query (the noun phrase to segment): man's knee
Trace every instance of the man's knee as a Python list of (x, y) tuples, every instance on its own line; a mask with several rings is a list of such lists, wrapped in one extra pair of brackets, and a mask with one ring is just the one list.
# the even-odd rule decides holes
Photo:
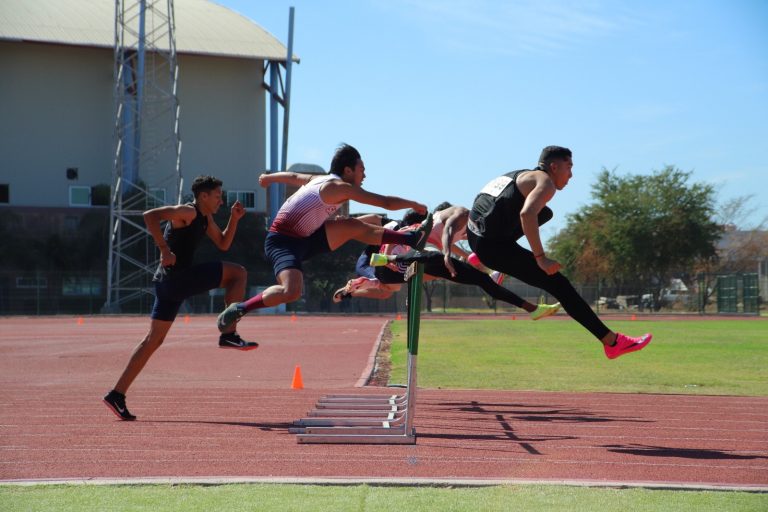
[(284, 298), (286, 302), (294, 302), (300, 299), (301, 297), (301, 290), (299, 289), (286, 289), (284, 294)]
[(223, 272), (222, 281), (226, 284), (240, 284), (245, 282), (247, 278), (247, 271), (243, 266), (235, 263), (225, 262), (223, 268)]
[(244, 279), (248, 276), (248, 272), (245, 269), (245, 267), (237, 263), (232, 263), (228, 262), (224, 264), (224, 272), (229, 274), (238, 279)]
[(286, 302), (293, 302), (299, 300), (301, 297), (302, 291), (302, 287), (300, 282), (296, 283), (290, 282), (283, 285), (283, 297)]
[(140, 350), (145, 351), (154, 352), (163, 343), (167, 333), (167, 329), (153, 326), (145, 337), (140, 343)]

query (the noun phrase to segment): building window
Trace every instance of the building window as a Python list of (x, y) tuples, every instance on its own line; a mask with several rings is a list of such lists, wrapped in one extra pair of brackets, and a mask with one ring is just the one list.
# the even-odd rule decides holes
[(9, 184), (0, 184), (0, 203), (5, 203), (5, 204), (9, 203)]
[(98, 206), (109, 206), (110, 198), (110, 189), (108, 185), (97, 185), (93, 187), (71, 185), (69, 188), (69, 205), (77, 207)]
[(255, 192), (251, 191), (242, 191), (235, 190), (231, 191), (227, 191), (227, 205), (231, 206), (236, 201), (240, 201), (244, 208), (249, 209), (255, 208)]
[(38, 276), (34, 277), (16, 277), (16, 288), (23, 289), (47, 289), (48, 285), (46, 277), (41, 277)]
[(91, 206), (91, 187), (85, 186), (69, 186), (69, 206)]
[(110, 206), (111, 194), (110, 186), (105, 184), (99, 184), (101, 185), (96, 185), (91, 188), (91, 206)]
[(156, 208), (162, 206), (166, 205), (166, 192), (165, 188), (150, 188), (149, 193), (147, 199), (147, 205), (148, 209)]
[(100, 296), (102, 287), (101, 279), (94, 277), (64, 277), (62, 280), (62, 296), (92, 296), (96, 297)]

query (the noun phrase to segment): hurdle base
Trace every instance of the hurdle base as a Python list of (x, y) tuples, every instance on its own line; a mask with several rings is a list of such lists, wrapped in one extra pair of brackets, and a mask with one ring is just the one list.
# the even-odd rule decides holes
[(324, 432), (322, 427), (307, 427), (309, 432), (297, 435), (297, 442), (303, 444), (416, 444), (416, 433), (414, 428), (410, 433), (406, 433), (404, 428), (389, 429), (385, 428), (370, 428), (366, 429), (350, 427), (327, 427)]
[[(416, 444), (416, 432), (413, 424), (417, 387), (417, 364), (419, 320), (423, 274), (423, 266), (415, 263), (410, 266), (406, 279), (409, 285), (408, 313), (408, 342), (407, 383), (404, 394), (337, 394), (321, 397), (306, 417), (295, 421), (288, 431), (297, 435), (297, 443), (338, 444)], [(415, 274), (417, 279), (410, 280)]]

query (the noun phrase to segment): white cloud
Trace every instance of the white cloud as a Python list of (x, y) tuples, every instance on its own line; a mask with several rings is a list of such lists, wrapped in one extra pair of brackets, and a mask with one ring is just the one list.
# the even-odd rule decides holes
[(575, 3), (557, 0), (542, 1), (530, 0), (501, 1), (489, 0), (388, 0), (375, 2), (380, 9), (389, 11), (414, 24), (416, 29), (428, 34), (445, 48), (470, 54), (485, 53), (509, 55), (524, 54), (553, 54), (587, 41), (591, 41), (627, 30), (634, 30), (647, 24), (646, 16), (631, 12), (625, 6), (617, 8), (609, 2), (596, 1)]

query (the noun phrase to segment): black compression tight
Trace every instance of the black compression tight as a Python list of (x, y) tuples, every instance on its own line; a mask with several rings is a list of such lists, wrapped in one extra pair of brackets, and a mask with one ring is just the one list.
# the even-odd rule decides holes
[(531, 251), (521, 247), (514, 239), (487, 239), (468, 232), (468, 240), (472, 249), (484, 265), (514, 277), (530, 285), (541, 289), (553, 296), (559, 301), (565, 311), (598, 339), (602, 340), (610, 331), (606, 325), (600, 320), (588, 304), (577, 292), (567, 278), (558, 272), (553, 275), (547, 275), (538, 265)]
[(478, 286), (495, 299), (503, 301), (521, 308), (525, 301), (520, 297), (502, 286), (497, 285), (490, 276), (467, 263), (452, 257), (456, 277), (452, 276), (446, 267), (444, 261), (444, 254), (436, 251), (426, 251), (422, 252), (410, 251), (396, 258), (401, 261), (418, 261), (424, 263), (424, 272), (428, 275), (441, 278), (461, 284)]

